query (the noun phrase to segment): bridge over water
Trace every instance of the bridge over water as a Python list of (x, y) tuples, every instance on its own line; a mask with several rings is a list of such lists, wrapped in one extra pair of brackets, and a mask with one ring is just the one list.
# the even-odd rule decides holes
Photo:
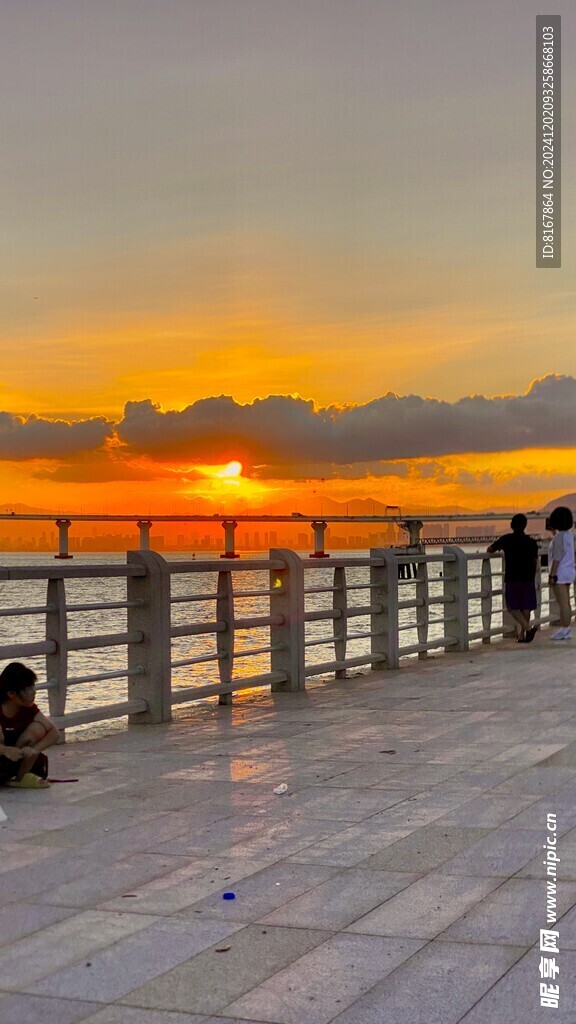
[[(312, 527), (314, 542), (313, 557), (326, 557), (324, 537), (329, 523), (340, 523), (352, 525), (368, 525), (389, 524), (397, 526), (405, 531), (407, 545), (416, 546), (423, 542), (422, 531), (425, 524), (466, 522), (497, 523), (508, 523), (515, 512), (473, 514), (405, 516), (401, 514), (362, 516), (316, 516), (295, 512), (290, 515), (257, 515), (251, 514), (175, 515), (156, 514), (138, 515), (118, 515), (103, 513), (70, 514), (58, 513), (18, 513), (11, 512), (0, 514), (0, 521), (14, 523), (27, 521), (52, 522), (59, 528), (59, 549), (56, 557), (69, 559), (69, 532), (73, 523), (134, 523), (138, 526), (140, 537), (140, 549), (147, 550), (150, 546), (150, 530), (155, 523), (168, 523), (183, 524), (220, 522), (224, 531), (224, 557), (237, 557), (235, 542), (235, 532), (239, 523), (261, 523), (269, 525), (277, 523), (308, 524)], [(426, 538), (426, 544), (490, 542), (495, 536), (491, 535), (466, 538)], [(543, 524), (544, 516), (534, 511), (528, 515), (529, 522)]]

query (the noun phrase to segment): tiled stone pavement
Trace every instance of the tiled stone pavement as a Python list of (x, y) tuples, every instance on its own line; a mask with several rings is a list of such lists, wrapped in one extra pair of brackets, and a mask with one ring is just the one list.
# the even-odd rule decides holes
[[(574, 653), (569, 644), (557, 647), (542, 636), (528, 649), (509, 644), (409, 665), (400, 671), (311, 684), (305, 695), (246, 695), (232, 707), (187, 709), (174, 723), (70, 743), (51, 754), (52, 775), (80, 780), (42, 792), (0, 790), (0, 803), (9, 819), (0, 826), (0, 1017), (2, 1024), (255, 1024), (509, 1024), (576, 1021), (576, 718)], [(539, 1008), (539, 929), (547, 926), (543, 846), (547, 811), (557, 814), (559, 843), (560, 1009)], [(273, 788), (286, 781), (289, 793), (276, 797)], [(221, 899), (227, 889), (237, 894), (233, 902)]]

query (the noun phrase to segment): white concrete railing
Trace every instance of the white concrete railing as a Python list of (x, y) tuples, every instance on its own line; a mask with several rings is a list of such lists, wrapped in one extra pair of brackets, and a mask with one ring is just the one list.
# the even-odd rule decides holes
[[(395, 669), (406, 655), (426, 658), (431, 651), (467, 651), (472, 641), (486, 643), (511, 631), (509, 617), (502, 610), (502, 569), (500, 556), (467, 553), (456, 547), (446, 547), (441, 553), (427, 554), (404, 550), (372, 549), (367, 557), (337, 557), (324, 560), (303, 559), (288, 549), (272, 549), (268, 559), (168, 561), (153, 551), (130, 551), (127, 565), (57, 565), (0, 568), (0, 580), (46, 582), (45, 605), (0, 608), (0, 622), (45, 617), (45, 640), (9, 642), (0, 647), (0, 661), (45, 658), (47, 681), (39, 686), (48, 691), (49, 712), (62, 728), (127, 715), (132, 723), (155, 723), (169, 720), (173, 705), (217, 695), (220, 703), (231, 703), (233, 693), (243, 689), (270, 686), (273, 691), (303, 691), (307, 677), (332, 673), (341, 678), (352, 668)], [(126, 678), (128, 695), (122, 701), (66, 712), (68, 689)], [(69, 653), (119, 647), (127, 651), (127, 664), (116, 670), (70, 676), (68, 669)], [(66, 581), (126, 579), (126, 600), (67, 603)], [(126, 631), (71, 637), (70, 616), (121, 609), (128, 615)], [(174, 658), (173, 641), (206, 636), (214, 640), (211, 652)], [(217, 582), (210, 590), (174, 595), (171, 579), (198, 575)], [(214, 607), (213, 620), (175, 623), (175, 609), (200, 603)], [(268, 657), (269, 671), (238, 677), (233, 670), (238, 660)], [(267, 614), (241, 617), (235, 613), (240, 599), (253, 598), (267, 601)], [(543, 609), (540, 570), (536, 581), (539, 603), (536, 620), (543, 624), (559, 619), (553, 600)], [(236, 643), (237, 633), (266, 630), (267, 643), (240, 649)], [(190, 686), (172, 686), (173, 673), (184, 667), (198, 671), (198, 682)], [(245, 573), (266, 574), (262, 586), (246, 590), (233, 585)], [(202, 682), (202, 669), (211, 663), (217, 666), (217, 682)], [(400, 566), (410, 563), (418, 567), (416, 579), (403, 579)], [(331, 649), (328, 660), (310, 661), (313, 652), (324, 645)], [(327, 607), (309, 609), (307, 599), (319, 600), (319, 595), (332, 597)], [(363, 620), (369, 628), (353, 629), (353, 619)], [(331, 624), (329, 634), (318, 633), (322, 621)], [(349, 653), (360, 642), (366, 653)], [(471, 563), (480, 563), (480, 572), (470, 571)], [(356, 594), (365, 600), (366, 604), (354, 604)]]

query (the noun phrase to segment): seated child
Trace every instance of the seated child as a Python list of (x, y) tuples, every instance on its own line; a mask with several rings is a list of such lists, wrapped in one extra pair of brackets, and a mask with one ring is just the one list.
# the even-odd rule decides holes
[(0, 675), (0, 785), (6, 784), (23, 788), (45, 788), (49, 786), (47, 779), (48, 761), (42, 751), (58, 742), (59, 733), (55, 725), (42, 713), (34, 702), (36, 693), (35, 684), (37, 677), (33, 671), (21, 663), (13, 662), (6, 666)]

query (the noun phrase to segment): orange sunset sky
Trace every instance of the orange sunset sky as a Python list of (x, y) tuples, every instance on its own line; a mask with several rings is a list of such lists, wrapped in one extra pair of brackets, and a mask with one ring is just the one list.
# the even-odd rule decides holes
[[(563, 268), (536, 270), (534, 228), (534, 39), (537, 4), (526, 0), (389, 3), (383, 0), (57, 0), (0, 3), (2, 250), (0, 349), (0, 505), (20, 503), (58, 512), (236, 511), (279, 504), (316, 513), (321, 495), (341, 501), (363, 496), (409, 508), (538, 508), (556, 496), (576, 490), (575, 222), (574, 66), (563, 71)], [(563, 0), (554, 7), (574, 40), (572, 8)]]

